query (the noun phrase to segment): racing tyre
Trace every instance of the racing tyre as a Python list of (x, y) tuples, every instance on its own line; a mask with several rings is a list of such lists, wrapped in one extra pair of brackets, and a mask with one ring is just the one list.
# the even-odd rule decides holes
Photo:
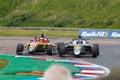
[(59, 48), (59, 56), (62, 57), (64, 55), (65, 51), (65, 45), (63, 44), (64, 45), (60, 45)]
[(98, 52), (97, 48), (98, 48), (96, 44), (93, 44), (92, 51), (92, 57), (95, 58), (98, 56), (98, 53), (97, 50)]
[(53, 55), (52, 49), (53, 51), (53, 46), (52, 45), (48, 45), (47, 48), (47, 54), (49, 55)]
[(97, 48), (97, 54), (99, 57), (99, 44), (95, 44)]
[(24, 54), (22, 53), (24, 49), (24, 48), (23, 44), (19, 44), (17, 45), (16, 54), (20, 55)]
[(60, 46), (65, 44), (63, 43), (65, 42), (57, 42), (57, 47), (59, 52), (60, 48)]

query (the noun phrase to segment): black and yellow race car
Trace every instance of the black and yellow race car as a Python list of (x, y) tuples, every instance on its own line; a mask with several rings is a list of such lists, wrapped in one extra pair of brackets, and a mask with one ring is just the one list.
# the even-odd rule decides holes
[(58, 48), (58, 52), (60, 57), (61, 57), (66, 54), (71, 54), (77, 57), (81, 56), (82, 55), (92, 55), (93, 58), (97, 58), (95, 57), (99, 56), (99, 44), (87, 44), (90, 43), (86, 40), (88, 39), (77, 38), (75, 39), (73, 39), (72, 42), (68, 43), (64, 43), (64, 42), (59, 43)]

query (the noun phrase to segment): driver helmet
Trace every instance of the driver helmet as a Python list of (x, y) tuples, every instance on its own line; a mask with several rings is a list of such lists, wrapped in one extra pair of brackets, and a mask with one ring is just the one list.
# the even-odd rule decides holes
[(83, 41), (82, 40), (78, 40), (77, 43), (78, 44), (83, 44)]
[(44, 38), (45, 36), (46, 35), (42, 33), (41, 36), (42, 37)]
[(80, 34), (78, 38), (82, 38)]

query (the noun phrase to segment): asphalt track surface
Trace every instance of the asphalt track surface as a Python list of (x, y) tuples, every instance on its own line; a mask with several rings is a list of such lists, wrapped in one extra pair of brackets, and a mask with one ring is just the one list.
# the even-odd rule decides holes
[[(110, 69), (114, 68), (118, 67), (116, 68), (120, 67), (120, 39), (92, 39), (88, 41), (90, 42), (88, 43), (98, 43), (100, 46), (100, 56), (96, 57), (98, 58), (93, 58), (90, 56), (82, 56), (79, 58), (74, 58), (73, 56), (59, 57), (57, 54), (53, 56), (43, 55), (33, 55), (36, 57), (40, 57), (54, 59), (59, 59), (70, 60), (81, 61), (85, 61), (99, 65), (105, 66), (106, 67)], [(15, 55), (16, 55), (16, 47), (18, 43), (23, 43), (25, 46), (28, 41), (34, 39), (31, 37), (0, 37), (0, 53)], [(67, 43), (71, 41), (71, 39), (64, 39), (52, 38), (54, 39), (50, 39), (51, 44), (52, 43), (61, 42), (63, 41)], [(30, 56), (32, 55), (28, 55), (26, 56)]]

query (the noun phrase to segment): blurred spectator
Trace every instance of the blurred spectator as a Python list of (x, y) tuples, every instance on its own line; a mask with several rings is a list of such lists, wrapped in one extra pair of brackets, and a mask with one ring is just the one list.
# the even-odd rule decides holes
[(71, 75), (69, 70), (63, 66), (61, 65), (55, 64), (51, 66), (45, 71), (44, 75), (44, 79), (42, 80), (71, 80)]

